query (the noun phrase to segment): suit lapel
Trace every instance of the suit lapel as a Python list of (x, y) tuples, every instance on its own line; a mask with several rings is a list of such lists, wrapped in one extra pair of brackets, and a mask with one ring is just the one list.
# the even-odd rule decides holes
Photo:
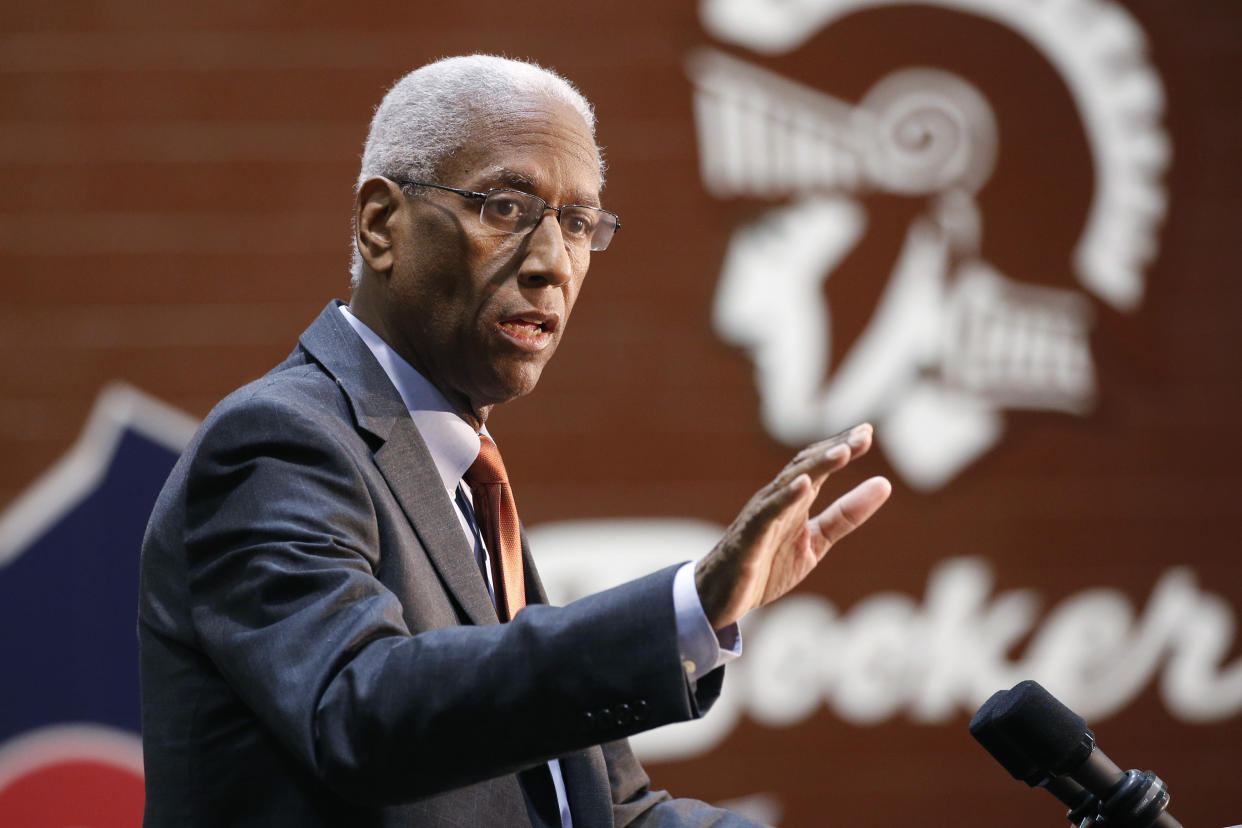
[(475, 625), (500, 623), (472, 550), (469, 546), (433, 461), (414, 424), (407, 416), (406, 420), (395, 424), (389, 440), (375, 453), (375, 461), (423, 544), (424, 548), (450, 591)]
[[(391, 427), (387, 441), (375, 453), (376, 462), (445, 582), (471, 620), (478, 625), (499, 623), (494, 604), (482, 578), (474, 554), (463, 533), (454, 505), (446, 494), (430, 453), (402, 403), (403, 417), (398, 417)], [(522, 530), (521, 537), (527, 604), (548, 603), (548, 598), (535, 566), (526, 535)], [(444, 495), (437, 498), (428, 492)]]
[(365, 344), (342, 317), (337, 302), (331, 302), (299, 339), (306, 352), (335, 378), (350, 403), (358, 429), (371, 437), (370, 443), (375, 447), (374, 459), (449, 592), (475, 625), (498, 624), (498, 619), (478, 567), (429, 452), (398, 393)]
[(548, 603), (548, 598), (535, 566), (526, 535), (523, 528), (521, 532), (521, 542), (523, 557), (525, 588), (527, 601), (528, 604), (540, 603), (544, 604)]

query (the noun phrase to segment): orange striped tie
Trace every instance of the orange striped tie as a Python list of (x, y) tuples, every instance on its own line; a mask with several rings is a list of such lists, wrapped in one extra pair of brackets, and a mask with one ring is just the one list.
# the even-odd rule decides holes
[(476, 520), (490, 552), (493, 588), (495, 592), (497, 611), (502, 621), (510, 620), (525, 604), (524, 575), (519, 522), (515, 503), (501, 456), (494, 442), (487, 435), (480, 435), (480, 453), (464, 477), (472, 491)]

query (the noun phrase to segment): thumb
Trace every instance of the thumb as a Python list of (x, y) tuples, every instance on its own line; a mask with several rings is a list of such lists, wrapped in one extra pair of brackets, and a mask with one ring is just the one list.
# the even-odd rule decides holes
[(865, 481), (840, 497), (811, 521), (811, 528), (822, 536), (826, 542), (823, 551), (840, 540), (869, 519), (884, 503), (890, 495), (892, 490), (891, 484), (886, 478), (878, 476)]

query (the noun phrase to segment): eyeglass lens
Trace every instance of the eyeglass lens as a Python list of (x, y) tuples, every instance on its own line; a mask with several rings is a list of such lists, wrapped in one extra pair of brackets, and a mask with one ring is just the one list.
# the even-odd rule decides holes
[[(522, 233), (534, 228), (548, 208), (547, 203), (539, 197), (517, 191), (504, 189), (495, 189), (488, 192), (481, 208), (480, 219), (484, 225), (510, 233)], [(584, 246), (593, 251), (601, 251), (607, 247), (617, 227), (617, 220), (613, 215), (601, 209), (579, 205), (565, 205), (559, 209), (558, 221), (563, 235), (568, 242)]]

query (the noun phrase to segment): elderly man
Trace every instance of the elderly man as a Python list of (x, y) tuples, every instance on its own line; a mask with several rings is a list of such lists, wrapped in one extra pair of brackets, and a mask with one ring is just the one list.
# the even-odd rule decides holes
[(865, 482), (814, 517), (808, 511), (827, 476), (869, 448), (867, 425), (806, 449), (751, 500), (720, 542), (700, 562), (672, 568), (558, 609), (547, 605), (520, 529), (505, 470), (485, 425), (493, 406), (532, 391), (564, 331), (594, 251), (606, 249), (620, 222), (600, 205), (601, 167), (590, 106), (565, 80), (532, 64), (474, 55), (431, 63), (398, 82), (376, 112), (365, 150), (355, 206), (356, 254), (351, 302), (329, 304), (281, 366), (227, 398), (208, 416), (162, 491), (144, 541), (139, 623), (148, 826), (457, 826), (750, 824), (738, 817), (653, 790), (623, 739), (632, 733), (703, 714), (714, 700), (735, 644), (737, 618), (797, 585), (833, 543), (876, 511), (890, 490), (881, 477)]

